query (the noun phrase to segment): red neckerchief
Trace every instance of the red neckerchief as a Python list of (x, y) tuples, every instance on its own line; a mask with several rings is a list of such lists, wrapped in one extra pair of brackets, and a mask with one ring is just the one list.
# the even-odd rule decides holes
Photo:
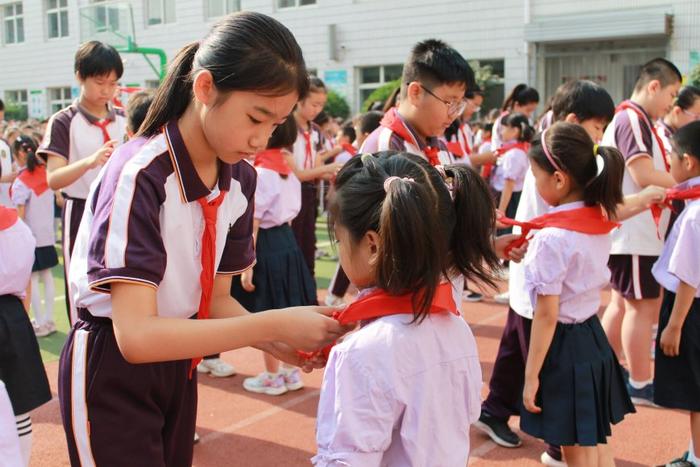
[(674, 200), (682, 200), (684, 201), (698, 199), (700, 198), (700, 184), (693, 187), (684, 189), (674, 188), (666, 190), (666, 195), (662, 203), (652, 205), (650, 209), (652, 214), (653, 219), (656, 225), (658, 238), (662, 239), (659, 231), (660, 218), (664, 207), (667, 207), (675, 212), (672, 202)]
[[(421, 146), (398, 113), (397, 108), (392, 108), (385, 114), (380, 123), (381, 126), (389, 129), (400, 137), (406, 142), (420, 149)], [(439, 151), (439, 147), (433, 147), (427, 146), (422, 150), (430, 164), (434, 166), (441, 165), (438, 155)]]
[(464, 157), (464, 151), (462, 146), (458, 141), (456, 142), (447, 142), (445, 143), (449, 152), (453, 154), (456, 158), (460, 158)]
[(311, 139), (311, 131), (300, 130), (305, 141), (305, 150), (304, 169), (308, 169), (313, 168), (313, 157)]
[(110, 142), (111, 138), (108, 131), (107, 132), (107, 128), (112, 121), (108, 119), (104, 119), (106, 120), (96, 120), (93, 122), (91, 122), (91, 124), (100, 128), (102, 132), (104, 143)]
[(525, 242), (530, 231), (533, 230), (540, 230), (547, 227), (554, 227), (576, 232), (587, 234), (598, 235), (606, 234), (619, 226), (619, 224), (608, 219), (604, 216), (600, 207), (595, 206), (593, 207), (585, 207), (568, 210), (558, 211), (539, 216), (529, 221), (525, 222), (517, 221), (504, 216), (499, 218), (499, 222), (509, 226), (519, 226), (522, 230), (520, 238), (513, 241), (506, 247), (505, 251), (506, 257), (512, 249), (521, 247)]
[(358, 151), (352, 144), (348, 143), (341, 143), (341, 147), (352, 156), (353, 156), (357, 155)]
[(47, 181), (46, 169), (44, 165), (37, 165), (32, 173), (28, 169), (24, 169), (19, 173), (18, 178), (21, 182), (34, 192), (36, 196), (39, 196), (45, 192), (49, 187)]
[[(217, 198), (210, 202), (204, 197), (197, 200), (201, 206), (205, 225), (202, 236), (201, 249), (201, 261), (202, 269), (200, 275), (201, 296), (197, 314), (197, 319), (207, 319), (209, 315), (215, 274), (214, 267), (216, 252), (216, 230), (217, 214), (218, 208), (225, 198), (226, 192), (222, 191)], [(191, 365), (189, 376), (191, 380), (193, 370), (197, 367), (202, 358), (193, 358)]]
[(4, 206), (0, 205), (0, 231), (4, 230), (12, 226), (17, 222), (18, 218), (18, 214), (16, 209), (8, 208)]
[[(644, 121), (652, 136), (656, 141), (660, 149), (662, 156), (664, 165), (667, 172), (670, 172), (670, 166), (667, 157), (666, 151), (663, 142), (646, 114), (629, 100), (623, 102), (616, 108), (616, 112), (619, 112), (623, 110), (633, 110), (637, 115), (640, 120)], [(653, 152), (653, 147), (649, 149)], [(653, 157), (653, 153), (649, 155)]]
[[(526, 142), (514, 142), (516, 143), (505, 144), (495, 151), (494, 150), (496, 157), (500, 157), (510, 150), (516, 148), (520, 149), (526, 153), (530, 150), (530, 144)], [(494, 164), (488, 163), (483, 165), (482, 172), (482, 176), (486, 179), (488, 179), (493, 169)]]
[[(343, 310), (332, 315), (342, 325), (399, 314), (414, 314), (413, 293), (396, 296), (389, 295), (385, 290), (377, 289), (359, 298)], [(448, 312), (460, 316), (453, 298), (452, 285), (448, 282), (438, 285), (429, 310), (430, 314)], [(311, 358), (320, 353), (327, 358), (333, 345), (325, 347), (320, 351), (309, 353), (299, 351), (299, 355), (306, 358)]]
[(269, 169), (274, 171), (281, 175), (289, 175), (292, 171), (285, 159), (281, 149), (269, 149), (259, 152), (255, 155), (254, 166)]

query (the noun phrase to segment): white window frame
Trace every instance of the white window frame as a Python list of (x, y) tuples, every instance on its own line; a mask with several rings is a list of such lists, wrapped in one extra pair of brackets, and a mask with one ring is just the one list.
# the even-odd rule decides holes
[[(241, 0), (204, 0), (205, 14), (205, 18), (209, 20), (222, 17), (227, 15), (231, 13), (241, 11)], [(211, 6), (213, 2), (219, 3), (221, 8), (222, 14), (213, 14)]]
[(296, 9), (303, 8), (316, 7), (319, 0), (312, 0), (315, 2), (312, 4), (302, 5), (299, 3), (303, 0), (293, 0), (295, 5), (289, 6), (281, 6), (280, 3), (281, 0), (275, 0), (274, 5), (275, 5), (275, 9), (280, 11)]
[[(176, 0), (144, 0), (143, 4), (144, 8), (144, 14), (145, 26), (149, 28), (162, 26), (175, 24), (177, 21), (177, 13), (176, 15), (177, 4)], [(155, 23), (151, 24), (150, 10), (150, 6), (153, 2), (157, 2), (159, 8), (160, 18), (163, 20), (159, 23)], [(166, 3), (172, 2), (172, 21), (167, 21), (166, 14)]]
[[(47, 89), (49, 112), (50, 116), (51, 115), (64, 108), (69, 106), (73, 101), (72, 94), (72, 90), (70, 86), (61, 86), (59, 87), (52, 87)], [(54, 98), (54, 91), (59, 91), (61, 97), (57, 98)]]
[(28, 100), (28, 89), (15, 89), (13, 90), (4, 90), (4, 97), (5, 103), (11, 103), (17, 105), (25, 109), (26, 114), (29, 115)]
[[(46, 28), (47, 38), (50, 40), (57, 40), (69, 37), (70, 33), (70, 17), (68, 0), (56, 0), (56, 8), (49, 8), (49, 0), (44, 0), (45, 10)], [(52, 37), (50, 34), (50, 15), (57, 15), (58, 36)], [(64, 12), (66, 16), (66, 31), (63, 31), (61, 24), (61, 17)]]
[[(402, 66), (402, 64), (385, 64), (381, 65), (372, 65), (360, 66), (356, 68), (357, 80), (357, 93), (358, 105), (361, 107), (365, 100), (362, 97), (362, 91), (371, 89), (374, 90), (388, 83), (385, 76), (385, 67), (396, 66)], [(362, 83), (362, 70), (368, 68), (379, 68), (380, 75), (378, 82), (366, 83)]]
[[(20, 44), (25, 42), (24, 21), (24, 5), (20, 2), (12, 2), (4, 5), (0, 5), (2, 9), (3, 37), (3, 44), (7, 45)], [(13, 23), (15, 36), (14, 41), (9, 41), (7, 33), (8, 29), (8, 23)], [(22, 26), (22, 40), (18, 40), (18, 24), (21, 20)], [(5, 12), (7, 7), (12, 7), (13, 10), (12, 15), (6, 15)], [(17, 6), (21, 6), (22, 12), (18, 14), (17, 11)]]

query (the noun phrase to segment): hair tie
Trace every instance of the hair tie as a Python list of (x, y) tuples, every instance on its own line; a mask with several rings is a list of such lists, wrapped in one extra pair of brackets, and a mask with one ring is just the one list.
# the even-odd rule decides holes
[(413, 178), (405, 177), (402, 178), (397, 176), (391, 176), (387, 178), (386, 178), (384, 182), (384, 191), (388, 193), (392, 183), (396, 181), (397, 180), (403, 180), (411, 182), (415, 181), (414, 180)]
[(598, 150), (599, 146), (598, 144), (594, 144), (593, 150), (593, 154), (596, 155), (598, 155)]
[(368, 153), (363, 153), (360, 157), (363, 164), (364, 164), (367, 162), (368, 158), (372, 158), (373, 157), (372, 154)]
[(545, 129), (542, 133), (541, 138), (541, 144), (545, 155), (553, 167), (557, 170), (561, 172), (563, 172), (563, 171), (560, 167), (555, 161), (552, 155), (548, 149), (546, 143), (545, 136), (549, 129)]
[[(605, 167), (605, 159), (600, 155), (596, 153), (595, 159), (597, 168), (596, 178), (601, 175)], [(597, 149), (597, 144), (596, 147)]]
[(446, 180), (447, 176), (445, 169), (443, 165), (436, 165), (435, 168), (439, 173), (444, 180), (445, 178)]

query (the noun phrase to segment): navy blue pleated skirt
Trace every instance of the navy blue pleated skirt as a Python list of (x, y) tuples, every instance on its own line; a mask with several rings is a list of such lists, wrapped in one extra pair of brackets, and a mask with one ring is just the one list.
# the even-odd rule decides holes
[(256, 244), (256, 264), (253, 270), (253, 282), (255, 290), (249, 293), (242, 289), (239, 276), (234, 277), (232, 284), (231, 295), (247, 309), (252, 312), (296, 306), (318, 305), (316, 286), (291, 228), (288, 224), (268, 229), (259, 229)]
[(535, 402), (543, 411), (536, 415), (522, 408), (520, 426), (523, 431), (550, 444), (564, 446), (593, 446), (606, 443), (606, 438), (611, 435), (611, 425), (620, 422), (626, 414), (636, 412), (627, 392), (622, 370), (602, 328), (599, 318), (595, 315), (584, 322), (575, 324), (558, 323), (540, 374), (540, 387)]

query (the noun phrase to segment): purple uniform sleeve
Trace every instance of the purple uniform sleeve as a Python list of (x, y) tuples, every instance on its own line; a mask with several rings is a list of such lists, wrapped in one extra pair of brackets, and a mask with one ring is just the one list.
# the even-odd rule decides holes
[(528, 165), (527, 155), (521, 149), (512, 149), (503, 156), (503, 162), (501, 167), (503, 171), (503, 175), (505, 179), (520, 182), (524, 181), (525, 175), (529, 166)]
[(11, 190), (11, 199), (13, 203), (17, 206), (21, 206), (27, 204), (27, 203), (31, 197), (31, 191), (20, 179), (15, 179), (12, 185)]
[(242, 190), (248, 201), (246, 210), (231, 226), (227, 235), (226, 242), (217, 273), (222, 274), (239, 274), (254, 265), (256, 259), (253, 236), (253, 225), (255, 209), (255, 195), (257, 182), (255, 169), (249, 164), (243, 161), (232, 167), (233, 178), (239, 181)]
[(652, 153), (652, 135), (649, 129), (643, 121), (640, 121), (639, 117), (630, 110), (627, 110), (617, 115), (615, 122), (615, 143), (617, 148), (621, 153), (627, 164), (640, 155), (647, 155), (651, 157)]
[(53, 115), (48, 124), (45, 136), (40, 146), (37, 151), (37, 155), (41, 157), (45, 162), (48, 158), (48, 155), (52, 154), (60, 156), (68, 161), (70, 149), (70, 127), (72, 118), (74, 114), (70, 109), (65, 109)]
[(544, 229), (535, 234), (524, 261), (525, 287), (529, 294), (533, 308), (536, 306), (536, 295), (561, 295), (564, 281), (570, 260), (567, 256), (568, 249), (566, 243), (556, 231), (549, 229)]

